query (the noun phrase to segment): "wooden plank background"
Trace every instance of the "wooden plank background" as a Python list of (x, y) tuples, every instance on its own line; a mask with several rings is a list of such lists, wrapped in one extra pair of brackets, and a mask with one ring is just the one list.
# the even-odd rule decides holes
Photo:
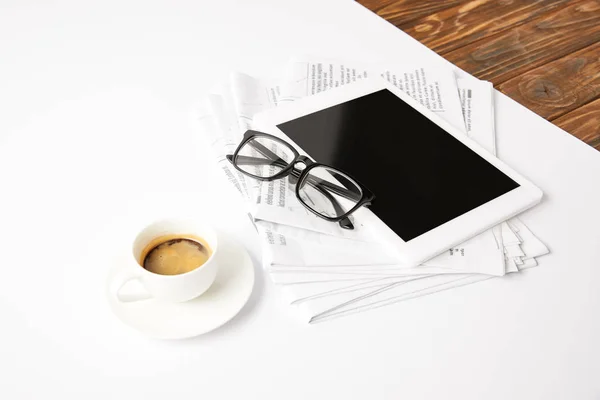
[(498, 90), (600, 151), (600, 0), (357, 0), (363, 5), (477, 78), (491, 81)]

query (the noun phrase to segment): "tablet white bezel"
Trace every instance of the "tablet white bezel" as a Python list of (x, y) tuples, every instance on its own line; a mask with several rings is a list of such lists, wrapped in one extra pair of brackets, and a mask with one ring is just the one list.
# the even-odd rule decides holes
[(417, 265), (519, 213), (538, 203), (542, 197), (541, 190), (487, 151), (443, 119), (394, 86), (380, 78), (370, 78), (301, 99), (255, 116), (254, 121), (257, 128), (292, 142), (301, 153), (308, 154), (278, 129), (277, 125), (384, 89), (388, 90), (407, 103), (519, 184), (518, 188), (506, 193), (407, 242), (401, 239), (397, 234), (370, 211), (358, 214), (368, 224), (376, 230), (379, 238), (392, 246), (391, 248), (407, 266)]

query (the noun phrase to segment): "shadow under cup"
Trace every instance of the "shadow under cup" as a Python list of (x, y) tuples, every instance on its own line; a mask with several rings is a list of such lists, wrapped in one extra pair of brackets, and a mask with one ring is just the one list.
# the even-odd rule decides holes
[[(204, 293), (212, 284), (218, 270), (216, 255), (218, 251), (218, 236), (215, 230), (208, 225), (201, 222), (182, 220), (162, 220), (149, 225), (138, 234), (133, 244), (133, 256), (141, 275), (140, 279), (152, 297), (161, 300), (175, 302), (181, 302), (190, 300)], [(162, 237), (176, 237), (206, 244), (210, 249), (211, 253), (205, 263), (191, 271), (174, 275), (163, 275), (152, 272), (144, 268), (143, 263), (148, 251), (149, 245)]]

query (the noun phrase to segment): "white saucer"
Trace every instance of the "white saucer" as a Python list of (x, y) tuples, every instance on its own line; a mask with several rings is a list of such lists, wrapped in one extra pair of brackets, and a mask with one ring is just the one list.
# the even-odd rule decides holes
[(136, 302), (126, 303), (121, 302), (108, 290), (114, 276), (125, 266), (119, 265), (110, 272), (105, 291), (112, 311), (124, 323), (151, 337), (162, 339), (180, 339), (194, 337), (211, 331), (223, 325), (235, 316), (248, 301), (254, 285), (254, 270), (252, 261), (244, 246), (220, 234), (220, 242), (218, 255), (220, 268), (213, 284), (204, 294), (195, 299), (182, 303), (166, 303), (150, 299)]

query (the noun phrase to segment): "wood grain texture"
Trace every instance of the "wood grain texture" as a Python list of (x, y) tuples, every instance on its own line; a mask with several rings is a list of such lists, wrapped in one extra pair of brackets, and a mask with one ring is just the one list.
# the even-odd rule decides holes
[(600, 40), (600, 0), (574, 1), (568, 6), (546, 14), (537, 19), (515, 28), (460, 48), (445, 55), (447, 59), (480, 79), (492, 81), (496, 85), (549, 62), (579, 50)]
[(519, 76), (500, 85), (498, 89), (513, 99), (545, 118), (551, 120), (586, 104), (600, 95), (600, 42), (599, 42), (580, 51), (564, 57)]
[[(457, 5), (466, 3), (470, 0), (446, 0), (442, 1), (438, 0), (398, 0), (387, 2), (376, 10), (377, 14), (393, 24), (399, 26), (418, 19)], [(379, 0), (369, 0), (365, 2), (375, 3)]]
[(466, 3), (439, 12), (398, 27), (434, 51), (443, 54), (482, 39), (530, 21), (547, 12), (568, 4), (570, 0), (472, 0)]
[(394, 3), (398, 1), (399, 0), (358, 0), (357, 2), (359, 3), (370, 10), (376, 13), (381, 9), (392, 3)]
[(572, 111), (554, 120), (553, 123), (600, 151), (600, 98), (594, 101)]
[(500, 91), (594, 147), (600, 150), (600, 0), (414, 0), (357, 0), (466, 71), (481, 79), (492, 81)]

